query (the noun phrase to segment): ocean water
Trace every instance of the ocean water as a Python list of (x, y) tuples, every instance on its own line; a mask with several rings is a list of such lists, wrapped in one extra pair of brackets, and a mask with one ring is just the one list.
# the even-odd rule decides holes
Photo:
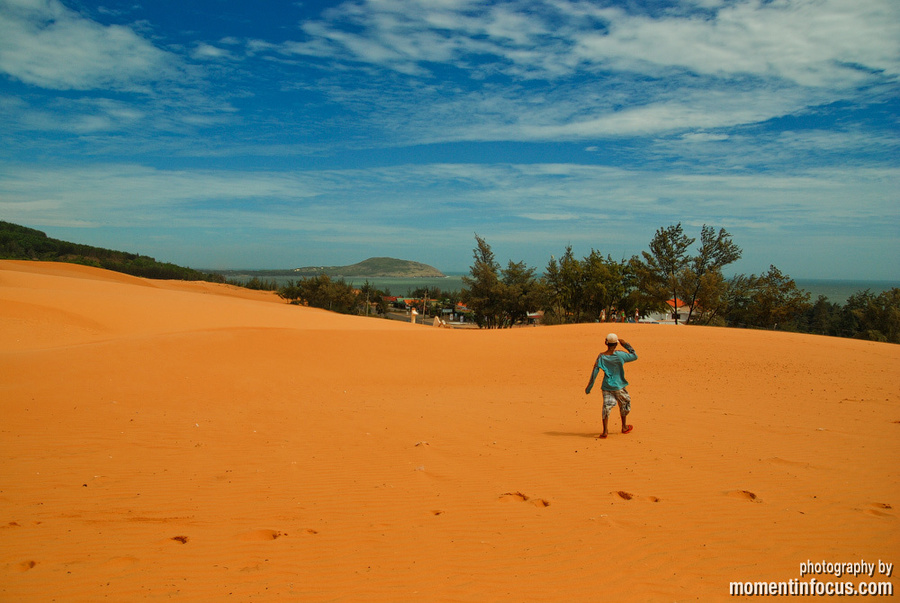
[(810, 293), (810, 301), (815, 302), (820, 295), (824, 295), (831, 303), (845, 304), (848, 298), (855, 293), (867, 290), (876, 295), (895, 287), (900, 289), (900, 282), (878, 280), (870, 281), (863, 280), (811, 279), (794, 279), (797, 287)]

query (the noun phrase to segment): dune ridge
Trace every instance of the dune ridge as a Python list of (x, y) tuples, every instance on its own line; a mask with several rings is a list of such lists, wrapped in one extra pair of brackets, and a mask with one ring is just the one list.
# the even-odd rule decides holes
[[(23, 601), (175, 598), (180, 600), (427, 601), (659, 601), (728, 599), (729, 582), (797, 580), (800, 563), (810, 560), (896, 562), (900, 548), (897, 507), (900, 503), (900, 348), (886, 344), (784, 333), (656, 325), (578, 325), (493, 331), (458, 331), (346, 316), (285, 304), (273, 294), (216, 284), (150, 281), (77, 265), (0, 261), (0, 388), (4, 420), (0, 435), (0, 600)], [(607, 329), (633, 343), (641, 359), (628, 367), (635, 431), (623, 436), (613, 415), (609, 440), (599, 441), (601, 397), (582, 392)]]

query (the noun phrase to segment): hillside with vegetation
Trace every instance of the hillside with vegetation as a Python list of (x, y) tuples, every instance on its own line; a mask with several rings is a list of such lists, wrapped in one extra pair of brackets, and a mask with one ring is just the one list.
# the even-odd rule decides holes
[(156, 279), (189, 280), (199, 280), (215, 282), (224, 282), (224, 277), (217, 274), (210, 274), (169, 263), (158, 262), (154, 258), (133, 253), (107, 249), (50, 238), (42, 231), (6, 222), (0, 220), (0, 259), (31, 260), (64, 262), (92, 266), (140, 277)]
[(309, 266), (292, 269), (244, 270), (217, 270), (216, 272), (229, 279), (233, 279), (237, 282), (245, 282), (249, 279), (259, 281), (264, 281), (272, 277), (305, 278), (320, 277), (325, 276), (338, 279), (347, 278), (442, 278), (446, 275), (432, 266), (417, 262), (386, 257), (374, 257), (355, 264), (342, 266)]
[(297, 268), (291, 271), (293, 275), (301, 277), (309, 276), (326, 275), (333, 277), (361, 277), (414, 278), (425, 277), (432, 278), (445, 276), (442, 272), (431, 266), (417, 262), (386, 257), (373, 257), (352, 265), (340, 266), (312, 266)]

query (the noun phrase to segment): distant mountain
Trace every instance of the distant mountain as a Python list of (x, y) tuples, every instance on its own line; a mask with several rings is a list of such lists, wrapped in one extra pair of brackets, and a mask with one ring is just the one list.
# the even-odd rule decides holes
[(325, 274), (331, 277), (385, 277), (398, 278), (441, 277), (445, 276), (442, 272), (431, 266), (417, 262), (385, 257), (373, 257), (352, 265), (342, 266), (309, 266), (295, 269), (290, 272), (297, 277), (304, 277)]

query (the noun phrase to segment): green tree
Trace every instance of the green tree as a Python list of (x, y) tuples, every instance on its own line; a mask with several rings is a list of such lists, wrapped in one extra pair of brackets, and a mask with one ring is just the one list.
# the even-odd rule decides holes
[(748, 275), (739, 274), (732, 277), (726, 285), (724, 299), (718, 309), (726, 325), (740, 327), (748, 327), (753, 326), (751, 312), (752, 301), (751, 297), (758, 281), (758, 277), (754, 275)]
[(527, 313), (541, 309), (545, 307), (547, 297), (543, 285), (535, 276), (535, 269), (527, 267), (523, 261), (515, 263), (510, 261), (507, 268), (502, 271), (499, 289), (501, 301), (501, 317), (499, 327), (510, 327), (519, 322), (527, 322)]
[(583, 285), (583, 302), (580, 314), (589, 320), (597, 320), (604, 311), (610, 312), (618, 296), (616, 279), (613, 273), (613, 263), (608, 261), (598, 252), (592, 249), (591, 254), (584, 259), (581, 264), (581, 270)]
[(291, 282), (277, 291), (279, 296), (294, 303), (305, 302), (310, 306), (347, 314), (354, 313), (359, 298), (351, 286), (342, 279), (335, 281), (325, 274), (316, 276), (302, 279), (296, 283)]
[(876, 299), (876, 307), (877, 305), (876, 317), (878, 329), (884, 335), (887, 342), (894, 343), (900, 343), (900, 288), (895, 288), (882, 292)]
[(742, 251), (733, 241), (730, 234), (723, 228), (716, 233), (714, 228), (704, 224), (701, 230), (701, 242), (697, 255), (690, 258), (683, 276), (682, 288), (686, 293), (685, 301), (690, 308), (686, 322), (690, 322), (696, 305), (701, 301), (700, 305), (706, 308), (705, 304), (715, 305), (715, 293), (721, 291), (722, 275), (722, 268), (738, 260), (742, 256)]
[(795, 282), (774, 266), (770, 266), (768, 272), (760, 276), (752, 276), (737, 275), (730, 281), (727, 294), (727, 306), (726, 321), (728, 325), (774, 329), (795, 330), (799, 327), (798, 321), (810, 308), (809, 298), (810, 294), (797, 288)]
[(279, 287), (276, 280), (267, 280), (254, 276), (249, 281), (242, 283), (236, 283), (240, 286), (253, 290), (276, 291), (280, 288)]
[(630, 317), (639, 306), (640, 300), (635, 291), (635, 275), (630, 262), (613, 260), (608, 254), (605, 258), (600, 252), (592, 249), (591, 254), (582, 260), (583, 290), (583, 317), (588, 320), (597, 320), (605, 311), (609, 316), (615, 311), (624, 312)]
[(132, 253), (101, 248), (54, 239), (49, 237), (43, 232), (0, 220), (0, 259), (23, 259), (64, 262), (91, 266), (151, 279), (201, 280), (224, 283), (223, 275), (206, 273), (169, 263), (158, 262), (153, 258)]
[(473, 251), (474, 262), (470, 269), (470, 276), (464, 276), (462, 280), (465, 287), (463, 294), (463, 300), (472, 312), (476, 324), (482, 328), (498, 328), (502, 317), (501, 306), (501, 290), (500, 286), (499, 267), (489, 244), (476, 234), (476, 247)]
[(553, 322), (565, 323), (570, 322), (579, 322), (582, 318), (585, 303), (584, 276), (584, 265), (575, 257), (571, 246), (567, 246), (565, 252), (558, 262), (553, 256), (548, 265), (543, 281), (548, 297), (547, 305), (551, 307), (555, 316)]
[(565, 286), (563, 282), (562, 272), (559, 265), (554, 256), (552, 256), (545, 270), (543, 280), (548, 296), (548, 302), (545, 314), (545, 322), (549, 324), (565, 323), (566, 319), (565, 296)]
[(385, 298), (388, 294), (384, 291), (378, 289), (371, 284), (367, 279), (360, 288), (359, 292), (358, 300), (363, 306), (362, 314), (369, 316), (373, 309), (375, 314), (386, 315), (388, 308), (388, 304)]
[(631, 314), (639, 305), (636, 276), (630, 262), (617, 262), (609, 256), (604, 257), (599, 251), (592, 249), (590, 255), (578, 261), (569, 245), (559, 261), (552, 257), (542, 280), (547, 298), (546, 305), (552, 314), (546, 322), (557, 323), (591, 321), (597, 320), (603, 312), (611, 313), (614, 309)]
[(729, 300), (729, 283), (725, 278), (720, 270), (708, 272), (703, 278), (703, 284), (693, 302), (704, 311), (696, 322), (707, 325), (721, 325), (725, 323), (724, 315), (727, 311)]
[(876, 296), (869, 290), (858, 292), (850, 297), (842, 311), (841, 330), (842, 335), (855, 338), (894, 343), (900, 343), (900, 289), (893, 288)]
[(761, 281), (757, 291), (753, 298), (761, 326), (772, 328), (794, 329), (796, 320), (808, 309), (810, 294), (799, 289), (791, 278), (783, 273), (774, 266), (770, 266), (769, 271), (761, 277)]
[(681, 222), (676, 225), (658, 229), (650, 243), (650, 251), (642, 252), (644, 260), (641, 272), (641, 285), (647, 289), (646, 293), (657, 306), (669, 299), (684, 301), (684, 270), (691, 261), (688, 250), (695, 240), (684, 234)]
[(545, 323), (549, 324), (551, 323), (555, 324), (563, 321), (561, 317), (564, 316), (561, 300), (562, 283), (558, 264), (554, 256), (551, 256), (542, 279), (547, 295), (547, 303), (545, 309)]
[(509, 262), (507, 268), (501, 271), (490, 247), (484, 239), (476, 235), (477, 246), (473, 251), (474, 262), (470, 269), (470, 276), (463, 277), (463, 282), (466, 287), (461, 294), (463, 300), (472, 312), (476, 324), (483, 328), (506, 328), (526, 319), (529, 311), (543, 309), (547, 298), (543, 285), (535, 276), (535, 270), (526, 266), (524, 262)]
[(827, 297), (823, 295), (819, 295), (817, 299), (810, 307), (803, 317), (803, 326), (801, 330), (811, 333), (821, 335), (838, 335), (838, 323), (842, 308), (839, 304), (829, 302)]

